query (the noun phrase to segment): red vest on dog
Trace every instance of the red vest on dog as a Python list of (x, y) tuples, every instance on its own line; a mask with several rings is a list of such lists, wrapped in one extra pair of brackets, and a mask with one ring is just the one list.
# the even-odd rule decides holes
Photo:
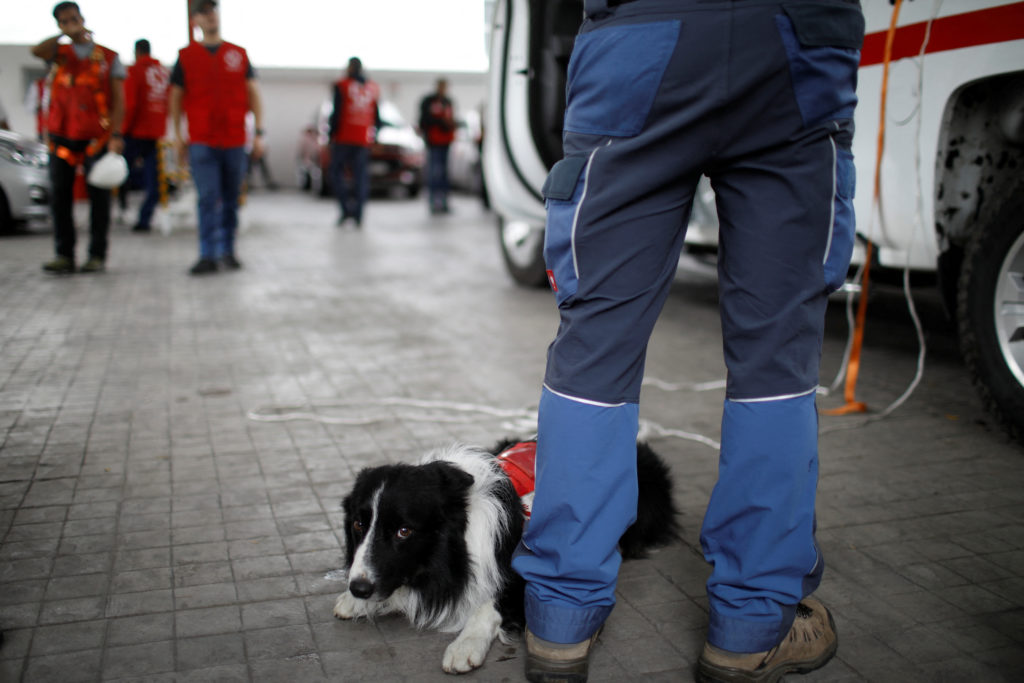
[(164, 137), (168, 115), (168, 97), (169, 71), (156, 60), (148, 56), (139, 56), (134, 65), (128, 67), (125, 82), (125, 114), (123, 132), (128, 137), (149, 140), (157, 140)]
[(375, 82), (366, 79), (365, 83), (353, 78), (344, 78), (335, 83), (341, 96), (342, 110), (331, 141), (336, 143), (360, 146), (369, 146), (373, 143), (376, 120), (377, 103), (379, 99), (379, 88)]
[(535, 477), (536, 441), (527, 441), (514, 444), (496, 456), (499, 464), (510, 480), (518, 496), (522, 499), (524, 516), (529, 519), (532, 506), (532, 494), (535, 488)]
[(96, 44), (89, 57), (80, 60), (71, 44), (60, 44), (57, 49), (55, 61), (56, 69), (51, 87), (47, 124), (47, 132), (71, 140), (90, 140), (106, 137), (109, 124), (109, 109), (111, 94), (111, 69), (117, 53)]
[(179, 59), (185, 79), (184, 107), (188, 122), (190, 142), (201, 144), (220, 149), (243, 147), (246, 141), (245, 117), (249, 109), (247, 75), (249, 71), (249, 61), (245, 50), (239, 46), (223, 41), (213, 55), (205, 46), (197, 42), (193, 42), (179, 51)]

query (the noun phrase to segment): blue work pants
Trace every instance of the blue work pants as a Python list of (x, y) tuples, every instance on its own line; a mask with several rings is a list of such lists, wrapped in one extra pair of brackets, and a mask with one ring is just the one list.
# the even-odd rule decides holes
[(428, 184), (430, 207), (435, 210), (447, 210), (449, 189), (448, 163), (450, 145), (429, 145), (427, 149), (427, 160)]
[(244, 147), (216, 148), (201, 144), (192, 144), (189, 149), (192, 177), (198, 195), (199, 239), (200, 259), (215, 260), (234, 255), (236, 234), (238, 225), (238, 204), (246, 167), (246, 155)]
[(583, 23), (569, 64), (563, 159), (553, 167), (543, 188), (547, 209), (545, 256), (560, 315), (559, 331), (550, 348), (538, 423), (537, 476), (533, 513), (512, 566), (527, 580), (527, 624), (539, 638), (565, 643), (580, 642), (596, 631), (612, 609), (619, 560), (616, 541), (633, 520), (637, 504), (636, 447), (638, 405), (647, 343), (674, 277), (698, 178), (707, 174), (715, 191), (720, 227), (718, 272), (724, 353), (728, 371), (718, 480), (710, 500), (700, 539), (713, 570), (707, 586), (711, 615), (707, 640), (717, 647), (736, 652), (764, 652), (778, 643), (792, 625), (796, 604), (817, 587), (824, 565), (815, 540), (815, 496), (818, 473), (816, 391), (827, 295), (843, 283), (854, 240), (852, 140), (856, 77), (864, 21), (858, 5), (844, 0), (711, 2), (696, 0), (639, 0), (598, 10)]
[[(158, 149), (156, 140), (127, 137), (125, 139), (124, 156), (131, 173), (134, 174), (136, 162), (140, 159), (142, 163), (141, 174), (143, 188), (145, 196), (139, 210), (137, 225), (142, 228), (149, 228), (154, 211), (159, 200), (158, 165)], [(120, 189), (120, 193), (126, 193), (130, 182), (126, 182)], [(122, 208), (124, 207), (122, 197)]]
[(370, 148), (365, 146), (331, 143), (330, 171), (331, 183), (341, 208), (343, 218), (352, 217), (358, 222), (362, 219), (363, 210), (369, 194), (369, 168)]

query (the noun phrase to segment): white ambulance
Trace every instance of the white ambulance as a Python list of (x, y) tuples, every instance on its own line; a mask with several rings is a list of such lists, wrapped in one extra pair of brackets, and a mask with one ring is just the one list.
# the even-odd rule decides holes
[[(863, 0), (867, 28), (859, 77), (854, 147), (857, 169), (858, 264), (871, 254), (871, 267), (876, 274), (905, 270), (935, 276), (951, 314), (957, 315), (963, 354), (987, 409), (1024, 444), (1024, 2), (985, 0)], [(508, 271), (518, 283), (538, 286), (546, 282), (542, 253), (545, 208), (539, 191), (550, 168), (561, 156), (561, 133), (565, 96), (565, 72), (582, 15), (582, 0), (499, 0), (494, 3), (491, 32), (491, 76), (484, 148), (484, 173), (491, 202), (498, 216), (500, 243)], [(686, 240), (690, 250), (713, 250), (717, 230), (712, 193), (705, 180), (700, 186)], [(879, 132), (885, 133), (881, 157), (877, 154)]]

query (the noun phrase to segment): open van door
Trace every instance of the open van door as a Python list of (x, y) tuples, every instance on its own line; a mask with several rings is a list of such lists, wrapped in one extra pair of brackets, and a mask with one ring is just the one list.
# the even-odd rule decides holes
[(484, 145), (484, 170), (491, 202), (498, 215), (501, 250), (510, 274), (521, 284), (539, 286), (547, 282), (542, 254), (545, 216), (541, 189), (549, 169), (562, 157), (561, 135), (565, 104), (566, 72), (575, 37), (583, 18), (583, 0), (499, 0), (494, 7), (491, 35), (491, 74)]
[[(500, 244), (506, 266), (515, 281), (528, 286), (541, 286), (547, 282), (543, 257), (543, 241), (545, 214), (541, 189), (549, 169), (562, 157), (562, 134), (568, 66), (575, 38), (584, 17), (582, 0), (499, 0), (495, 3), (491, 32), (489, 99), (484, 142), (484, 171), (491, 203), (498, 217)], [(717, 245), (717, 216), (713, 204), (713, 193), (707, 180), (702, 178), (696, 195), (686, 237), (687, 248), (691, 250), (713, 250)]]

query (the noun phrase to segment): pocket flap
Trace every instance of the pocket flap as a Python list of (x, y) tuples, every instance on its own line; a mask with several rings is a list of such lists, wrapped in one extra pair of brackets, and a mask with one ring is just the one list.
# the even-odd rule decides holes
[(785, 4), (783, 9), (792, 22), (798, 40), (804, 47), (834, 47), (859, 50), (862, 45), (865, 28), (864, 17), (859, 7), (854, 6), (799, 4)]
[(572, 199), (581, 173), (587, 162), (587, 156), (570, 156), (558, 161), (552, 168), (548, 175), (542, 188), (542, 194), (545, 199), (551, 199), (563, 201), (568, 201)]

